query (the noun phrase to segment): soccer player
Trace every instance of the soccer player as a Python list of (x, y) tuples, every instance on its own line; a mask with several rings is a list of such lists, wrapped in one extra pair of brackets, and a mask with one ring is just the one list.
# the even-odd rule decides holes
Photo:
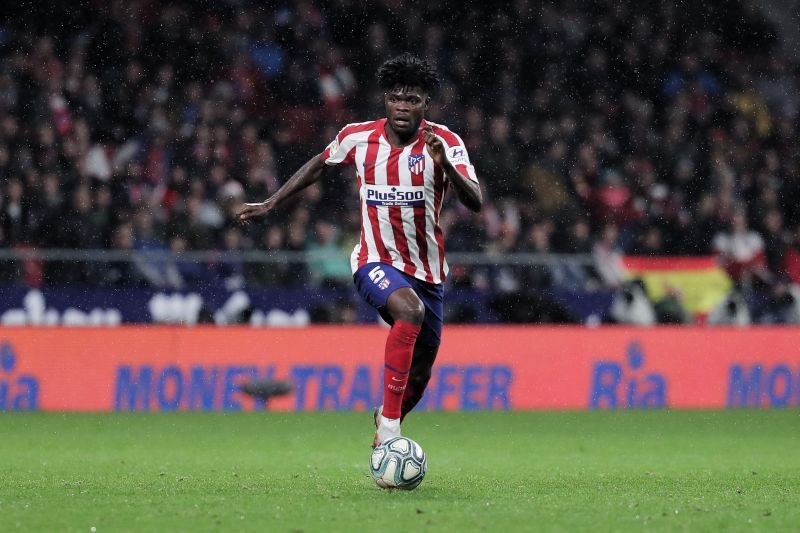
[(424, 116), (439, 81), (435, 72), (427, 62), (408, 53), (385, 62), (378, 70), (378, 82), (384, 93), (385, 118), (345, 126), (323, 152), (309, 160), (271, 197), (262, 202), (245, 204), (238, 214), (241, 221), (265, 215), (294, 194), (323, 177), (330, 166), (346, 164), (354, 166), (359, 186), (361, 225), (361, 237), (351, 256), (351, 265), (357, 291), (391, 326), (385, 347), (383, 404), (375, 413), (376, 432), (374, 446), (400, 434), (400, 423), (419, 401), (428, 383), (440, 343), (443, 318), (443, 286), (448, 270), (444, 255), (444, 239), (439, 223), (439, 213), (449, 187), (466, 207), (477, 212), (482, 206), (481, 190), (462, 139), (444, 126), (425, 121)]

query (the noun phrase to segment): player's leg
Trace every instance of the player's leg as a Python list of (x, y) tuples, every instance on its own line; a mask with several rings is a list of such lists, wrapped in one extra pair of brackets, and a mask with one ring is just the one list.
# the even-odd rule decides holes
[(421, 399), (431, 378), (432, 368), (435, 361), (439, 346), (424, 344), (418, 341), (415, 347), (407, 387), (403, 398), (401, 412), (401, 421), (411, 412)]
[(376, 443), (400, 434), (399, 429), (402, 400), (408, 378), (415, 342), (425, 315), (424, 305), (402, 273), (389, 265), (378, 263), (371, 263), (361, 267), (354, 275), (354, 280), (357, 290), (364, 300), (379, 311), (386, 321), (392, 325), (385, 347), (384, 358), (384, 403), (380, 415), (376, 414), (378, 429), (376, 436)]
[(408, 383), (403, 400), (401, 412), (401, 421), (418, 403), (422, 398), (431, 376), (432, 368), (436, 358), (441, 340), (441, 335), (443, 324), (443, 298), (444, 292), (442, 286), (418, 281), (413, 281), (416, 293), (425, 304), (425, 314), (422, 326), (415, 345)]
[[(419, 337), (417, 343), (415, 344), (408, 381), (405, 392), (403, 396), (401, 408), (401, 424), (407, 414), (415, 408), (423, 396), (432, 374), (432, 368), (438, 352), (438, 345), (434, 346), (419, 343)], [(382, 411), (382, 405), (374, 409), (373, 416), (376, 429), (378, 428)]]
[(387, 338), (384, 360), (384, 388), (382, 412), (380, 417), (376, 439), (379, 442), (400, 435), (400, 420), (402, 412), (402, 404), (408, 381), (415, 346), (425, 315), (425, 306), (412, 288), (404, 287), (393, 292), (387, 299), (386, 310), (394, 322)]

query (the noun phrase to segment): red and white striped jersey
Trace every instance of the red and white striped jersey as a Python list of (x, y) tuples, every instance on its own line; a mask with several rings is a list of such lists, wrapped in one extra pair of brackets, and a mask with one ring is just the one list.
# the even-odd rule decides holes
[[(426, 148), (421, 128), (416, 140), (405, 147), (393, 147), (387, 139), (384, 130), (387, 118), (374, 121), (350, 124), (343, 128), (322, 154), (326, 165), (350, 163), (355, 165), (359, 188), (361, 219), (361, 237), (351, 256), (351, 267), (353, 271), (370, 262), (386, 263), (418, 279), (437, 284), (443, 283), (448, 273), (444, 250), (444, 239), (439, 223), (439, 215), (449, 184), (441, 166), (435, 165)], [(476, 182), (477, 178), (462, 139), (443, 125), (423, 121), (422, 125), (429, 124), (435, 133), (443, 142), (447, 156), (459, 173)]]

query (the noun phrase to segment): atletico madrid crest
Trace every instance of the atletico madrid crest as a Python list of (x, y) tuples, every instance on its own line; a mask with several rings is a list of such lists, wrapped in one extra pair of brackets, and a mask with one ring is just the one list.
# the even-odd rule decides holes
[(409, 171), (413, 174), (418, 174), (424, 172), (425, 162), (425, 158), (423, 154), (410, 154), (408, 160), (408, 165)]

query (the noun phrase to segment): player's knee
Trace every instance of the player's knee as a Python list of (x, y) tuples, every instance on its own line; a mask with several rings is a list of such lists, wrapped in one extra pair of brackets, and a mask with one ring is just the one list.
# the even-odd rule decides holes
[(425, 314), (425, 308), (423, 303), (418, 299), (409, 301), (406, 309), (406, 317), (404, 320), (410, 323), (417, 325), (421, 325), (423, 322)]
[(404, 294), (400, 297), (390, 300), (389, 310), (391, 315), (395, 320), (399, 320), (419, 326), (423, 323), (425, 312), (425, 307), (422, 301), (416, 295), (412, 294)]

